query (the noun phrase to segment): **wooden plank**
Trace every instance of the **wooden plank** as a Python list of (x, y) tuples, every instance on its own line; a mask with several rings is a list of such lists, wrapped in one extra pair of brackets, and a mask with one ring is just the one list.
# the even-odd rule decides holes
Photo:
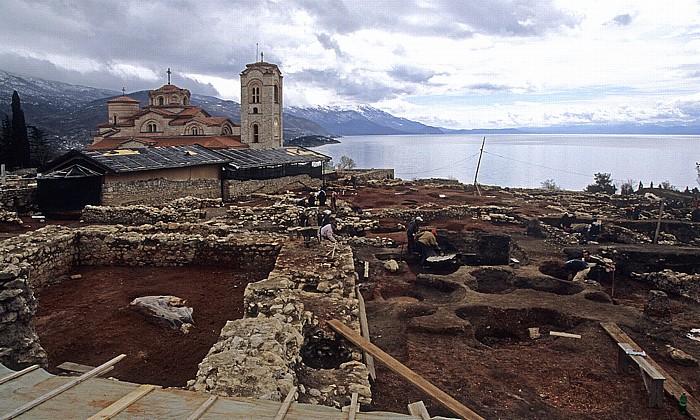
[(420, 401), (408, 404), (408, 408), (409, 412), (412, 416), (418, 417), (422, 420), (430, 420), (431, 418), (429, 413), (423, 402), (424, 401)]
[[(356, 293), (358, 297), (358, 302), (360, 317), (360, 324), (362, 336), (368, 341), (371, 341), (370, 336), (368, 322), (366, 312), (366, 308), (364, 299), (360, 291), (358, 286), (356, 286)], [(368, 351), (363, 350), (363, 354), (364, 360), (369, 372), (370, 378), (374, 381), (376, 381), (376, 371), (373, 356), (367, 352)]]
[(10, 381), (23, 375), (39, 368), (39, 367), (40, 366), (35, 364), (24, 369), (13, 373), (6, 376), (2, 378), (0, 378), (0, 384)]
[(376, 358), (387, 365), (391, 370), (402, 376), (418, 388), (432, 397), (443, 405), (452, 412), (460, 416), (464, 419), (482, 419), (482, 417), (463, 405), (452, 397), (444, 392), (428, 381), (370, 342), (363, 338), (354, 331), (337, 320), (334, 319), (327, 322), (332, 328), (344, 336), (354, 344), (366, 350)]
[[(687, 391), (670, 375), (653, 360), (649, 357), (648, 361), (658, 372), (666, 378), (663, 387), (664, 391), (671, 396), (678, 402), (681, 395), (685, 394), (687, 398), (686, 410), (689, 417), (700, 420), (700, 402), (696, 399)], [(634, 351), (642, 351), (642, 349), (623, 331), (613, 322), (601, 322), (600, 324), (607, 333), (617, 342), (622, 342), (630, 344)]]
[(214, 395), (211, 396), (194, 411), (186, 420), (197, 420), (215, 403), (219, 396)]
[(94, 420), (111, 419), (155, 389), (157, 387), (153, 385), (141, 385), (136, 389), (113, 403), (94, 415), (88, 418), (88, 420)]
[(277, 413), (274, 420), (283, 420), (293, 401), (297, 390), (297, 386), (293, 386), (288, 393), (285, 399)]
[(365, 261), (364, 264), (364, 278), (367, 279), (369, 278), (369, 261)]
[(0, 420), (7, 420), (12, 419), (26, 412), (48, 400), (77, 385), (101, 373), (124, 358), (126, 354), (122, 354), (101, 365), (91, 371), (86, 373), (47, 393), (19, 407), (11, 412), (0, 417)]
[(560, 337), (573, 338), (580, 339), (582, 335), (576, 334), (561, 332), (550, 331), (550, 336), (556, 336)]
[(348, 420), (356, 420), (357, 414), (359, 412), (358, 399), (358, 393), (352, 393), (351, 399), (351, 403), (349, 409)]

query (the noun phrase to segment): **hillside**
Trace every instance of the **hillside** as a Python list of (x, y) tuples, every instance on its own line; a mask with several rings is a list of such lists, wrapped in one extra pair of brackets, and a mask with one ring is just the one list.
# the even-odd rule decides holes
[[(18, 90), (28, 124), (36, 126), (45, 131), (53, 140), (58, 148), (64, 150), (86, 146), (90, 143), (91, 135), (99, 123), (106, 121), (108, 99), (121, 95), (118, 91), (107, 90), (12, 74), (0, 70), (0, 114), (10, 115), (10, 100), (13, 90)], [(392, 115), (370, 106), (360, 106), (354, 109), (342, 109), (338, 107), (328, 107), (306, 108), (292, 107), (284, 109), (284, 139), (289, 140), (301, 137), (329, 138), (352, 135), (423, 134), (442, 134), (444, 130)], [(192, 105), (201, 107), (214, 116), (226, 117), (240, 123), (240, 104), (234, 101), (225, 100), (210, 96), (193, 94), (191, 100)], [(147, 103), (147, 91), (127, 92), (130, 97), (140, 101), (144, 107)]]

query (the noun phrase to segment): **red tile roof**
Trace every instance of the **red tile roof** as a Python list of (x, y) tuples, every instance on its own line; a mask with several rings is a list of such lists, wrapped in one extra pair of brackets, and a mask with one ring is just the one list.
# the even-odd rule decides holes
[(240, 136), (226, 136), (220, 135), (218, 136), (184, 136), (162, 137), (148, 137), (144, 136), (132, 137), (117, 137), (107, 138), (85, 148), (84, 150), (105, 150), (118, 149), (123, 143), (131, 141), (138, 141), (142, 142), (149, 147), (170, 146), (184, 146), (196, 144), (212, 149), (230, 149), (247, 148), (248, 146), (240, 142)]
[(121, 96), (119, 97), (113, 98), (109, 100), (107, 100), (107, 103), (140, 103), (140, 101), (134, 99), (127, 96)]

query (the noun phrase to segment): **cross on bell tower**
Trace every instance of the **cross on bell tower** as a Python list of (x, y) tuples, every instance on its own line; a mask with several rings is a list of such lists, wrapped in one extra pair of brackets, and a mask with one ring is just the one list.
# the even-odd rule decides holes
[(125, 95), (125, 89), (123, 86), (122, 90), (122, 94)]
[(171, 82), (170, 81), (170, 77), (172, 72), (171, 72), (170, 68), (168, 68), (166, 74), (167, 72), (167, 78), (168, 78), (167, 83), (169, 86)]

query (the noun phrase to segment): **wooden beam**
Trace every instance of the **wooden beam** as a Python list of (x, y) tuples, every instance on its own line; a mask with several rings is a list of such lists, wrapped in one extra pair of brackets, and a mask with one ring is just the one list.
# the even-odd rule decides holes
[(464, 419), (482, 419), (482, 417), (472, 411), (425, 379), (373, 344), (363, 338), (354, 331), (337, 320), (334, 319), (327, 322), (333, 329), (344, 336), (354, 344), (367, 351), (383, 363), (393, 371), (402, 376), (418, 388), (439, 402), (452, 412), (460, 416)]
[(186, 419), (189, 420), (197, 420), (215, 403), (219, 396), (214, 395), (211, 396)]
[(39, 368), (39, 367), (40, 366), (35, 364), (24, 369), (13, 373), (6, 376), (2, 378), (0, 378), (0, 384), (7, 382)]
[(576, 334), (561, 332), (550, 331), (550, 336), (556, 336), (560, 337), (573, 338), (580, 339), (582, 335)]
[[(360, 317), (360, 323), (362, 336), (368, 341), (371, 341), (370, 336), (368, 322), (366, 312), (366, 308), (364, 299), (360, 291), (358, 286), (356, 286), (356, 293), (358, 297), (358, 302)], [(367, 352), (368, 351), (363, 350), (363, 356), (371, 378), (374, 381), (376, 381), (376, 371), (373, 356)]]
[(113, 403), (94, 415), (88, 418), (88, 420), (102, 420), (111, 419), (155, 389), (157, 387), (153, 385), (141, 385), (136, 389)]
[(429, 413), (423, 402), (424, 401), (420, 401), (408, 404), (408, 408), (409, 412), (412, 416), (418, 417), (422, 420), (430, 420), (431, 418)]
[[(687, 413), (689, 417), (700, 420), (700, 403), (674, 379), (651, 358), (647, 358), (648, 363), (652, 366), (662, 375), (666, 378), (663, 387), (665, 392), (671, 396), (678, 402), (681, 395), (685, 394), (687, 398)], [(601, 322), (600, 324), (607, 333), (617, 342), (627, 343), (636, 351), (642, 351), (642, 349), (623, 331), (613, 322)]]
[[(64, 362), (56, 367), (56, 368), (67, 372), (76, 373), (85, 373), (95, 368), (92, 366), (84, 365), (71, 362)], [(112, 366), (104, 371), (99, 375), (104, 375), (115, 368)]]
[(15, 418), (48, 400), (77, 385), (101, 373), (124, 358), (126, 354), (122, 354), (88, 372), (45, 394), (19, 407), (11, 412), (0, 417), (0, 420), (7, 420)]
[(285, 399), (277, 413), (274, 420), (283, 420), (293, 401), (297, 390), (297, 386), (293, 386), (288, 393)]

